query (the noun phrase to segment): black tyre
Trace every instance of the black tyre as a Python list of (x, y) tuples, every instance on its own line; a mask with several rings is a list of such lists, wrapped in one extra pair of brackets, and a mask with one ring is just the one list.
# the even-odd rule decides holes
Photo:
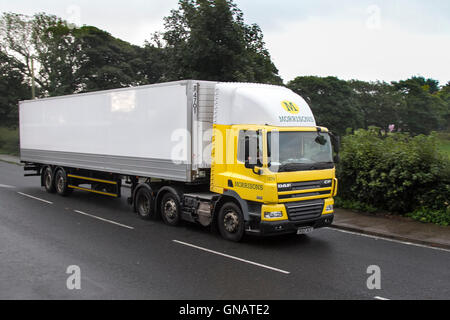
[(135, 204), (136, 210), (141, 219), (148, 220), (152, 219), (155, 217), (155, 213), (153, 209), (153, 198), (149, 189), (142, 187), (137, 192), (135, 199)]
[(68, 186), (68, 181), (67, 176), (64, 170), (60, 169), (56, 172), (55, 176), (55, 180), (54, 183), (56, 191), (59, 195), (63, 196), (67, 196), (74, 190), (70, 188)]
[(167, 225), (175, 226), (179, 224), (181, 219), (181, 214), (180, 203), (177, 196), (170, 192), (164, 194), (161, 200), (160, 210), (162, 219)]
[(232, 241), (237, 242), (241, 241), (244, 235), (244, 231), (245, 223), (242, 212), (239, 206), (232, 202), (228, 202), (223, 205), (220, 209), (217, 222), (220, 233), (224, 239)]
[(42, 179), (45, 190), (49, 193), (55, 193), (56, 191), (52, 169), (49, 167), (45, 167), (43, 171), (42, 172)]

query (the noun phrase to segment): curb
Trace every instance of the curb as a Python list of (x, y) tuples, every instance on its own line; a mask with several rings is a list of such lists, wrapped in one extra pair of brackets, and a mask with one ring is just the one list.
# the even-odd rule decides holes
[(450, 245), (442, 243), (423, 240), (405, 237), (398, 235), (365, 230), (360, 228), (340, 225), (334, 223), (328, 227), (331, 228), (338, 229), (346, 231), (355, 232), (367, 235), (394, 240), (415, 244), (423, 245), (435, 248), (450, 250)]
[(11, 164), (14, 164), (19, 166), (23, 166), (23, 164), (18, 161), (13, 161), (4, 159), (0, 157), (0, 161), (3, 162)]

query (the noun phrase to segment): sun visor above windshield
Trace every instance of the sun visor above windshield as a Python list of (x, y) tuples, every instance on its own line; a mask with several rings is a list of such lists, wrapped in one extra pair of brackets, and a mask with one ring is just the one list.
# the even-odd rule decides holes
[(303, 98), (289, 89), (279, 86), (259, 84), (241, 83), (218, 83), (215, 89), (214, 122), (216, 124), (228, 125), (245, 124), (284, 126), (295, 127), (293, 126), (312, 127), (316, 126), (315, 119), (309, 106)]

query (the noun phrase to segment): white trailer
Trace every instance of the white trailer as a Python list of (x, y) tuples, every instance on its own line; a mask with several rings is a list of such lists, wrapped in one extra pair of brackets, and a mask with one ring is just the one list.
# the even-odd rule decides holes
[(214, 100), (214, 82), (198, 81), (180, 81), (168, 83), (80, 94), (20, 102), (19, 107), (20, 131), (20, 161), (74, 167), (78, 168), (179, 181), (190, 182), (205, 174), (200, 172), (210, 164), (210, 159), (203, 159), (203, 149), (209, 145), (208, 141), (203, 141), (212, 128)]

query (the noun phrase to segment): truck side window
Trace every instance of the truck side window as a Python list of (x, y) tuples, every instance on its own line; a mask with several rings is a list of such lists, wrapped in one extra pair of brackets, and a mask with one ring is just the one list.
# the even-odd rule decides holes
[(262, 166), (263, 158), (262, 144), (263, 138), (260, 132), (252, 130), (240, 130), (238, 138), (237, 161), (244, 163), (245, 161), (244, 156), (245, 158), (245, 138), (247, 135), (252, 142), (254, 143), (250, 143), (250, 147), (256, 146), (256, 150), (250, 150), (250, 154), (256, 154), (256, 163), (258, 166)]

